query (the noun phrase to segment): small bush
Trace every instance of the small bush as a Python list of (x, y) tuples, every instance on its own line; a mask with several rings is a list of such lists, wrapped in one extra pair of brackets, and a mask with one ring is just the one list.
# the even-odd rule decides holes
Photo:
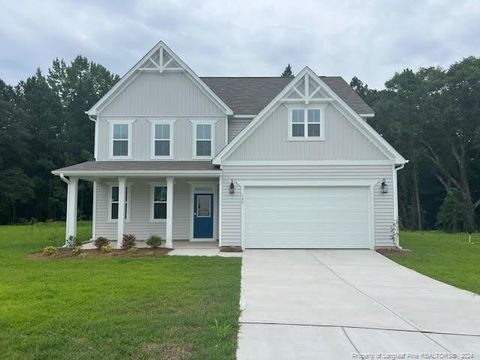
[(53, 246), (48, 246), (44, 248), (43, 253), (45, 256), (49, 256), (56, 255), (58, 252), (58, 248), (57, 248)]
[(162, 241), (162, 238), (159, 236), (151, 235), (146, 241), (146, 243), (149, 247), (154, 248), (156, 248), (160, 246)]
[(82, 248), (79, 246), (77, 246), (72, 249), (71, 254), (75, 256), (81, 255), (83, 252)]
[(94, 242), (94, 244), (97, 249), (101, 249), (103, 246), (108, 245), (109, 245), (110, 241), (107, 238), (103, 237), (98, 237)]
[(129, 249), (135, 246), (136, 241), (136, 237), (134, 235), (130, 234), (124, 234), (123, 237), (123, 243), (122, 248), (125, 249)]
[(128, 249), (128, 253), (133, 254), (139, 253), (138, 252), (138, 248), (134, 246), (135, 247), (132, 247)]
[(70, 236), (66, 241), (66, 247), (71, 248), (75, 248), (78, 244), (79, 246), (79, 242), (77, 238), (73, 236)]
[(108, 245), (104, 245), (100, 247), (100, 249), (102, 253), (112, 253), (113, 249), (110, 245), (106, 244)]

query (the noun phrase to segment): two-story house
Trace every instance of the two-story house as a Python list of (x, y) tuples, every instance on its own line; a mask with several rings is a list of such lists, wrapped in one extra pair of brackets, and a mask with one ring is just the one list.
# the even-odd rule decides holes
[(218, 241), (219, 246), (240, 246), (244, 248), (371, 248), (397, 245), (393, 230), (398, 218), (397, 195), (397, 172), (407, 161), (365, 121), (375, 114), (341, 77), (319, 76), (306, 66), (295, 78), (265, 77), (199, 77), (164, 42), (159, 42), (103, 97), (86, 113), (95, 124), (95, 160), (53, 171), (68, 184), (66, 238), (76, 235), (78, 179), (93, 181), (93, 238), (103, 236), (122, 244), (122, 234), (135, 234), (138, 239), (145, 239), (154, 234), (166, 238), (166, 247), (172, 247), (172, 240), (203, 241)]

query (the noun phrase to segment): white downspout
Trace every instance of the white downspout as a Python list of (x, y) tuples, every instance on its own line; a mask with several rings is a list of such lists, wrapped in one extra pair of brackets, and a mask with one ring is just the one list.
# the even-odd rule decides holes
[[(393, 181), (394, 189), (394, 220), (397, 227), (397, 230), (399, 234), (399, 226), (398, 195), (398, 184), (397, 180), (398, 176), (398, 171), (404, 168), (405, 164), (403, 164), (398, 167), (394, 167), (394, 177)], [(395, 244), (397, 248), (402, 249), (399, 243), (399, 236), (397, 236), (396, 240), (396, 244)]]

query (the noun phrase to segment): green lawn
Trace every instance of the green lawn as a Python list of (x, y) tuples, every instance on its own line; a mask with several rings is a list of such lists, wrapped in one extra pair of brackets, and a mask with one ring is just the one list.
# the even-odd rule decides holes
[(389, 254), (388, 257), (400, 264), (433, 278), (452, 285), (461, 288), (480, 294), (480, 235), (475, 233), (472, 237), (474, 244), (468, 244), (468, 234), (448, 234), (440, 232), (401, 232), (400, 239), (400, 245), (404, 248), (412, 250), (412, 254), (404, 255)]
[[(63, 223), (17, 226), (0, 226), (0, 358), (26, 359), (116, 359), (123, 358), (146, 359), (233, 359), (235, 355), (239, 309), (240, 275), (241, 260), (237, 258), (173, 257), (58, 259), (27, 259), (28, 254), (40, 250), (47, 245), (61, 245), (64, 229)], [(91, 230), (89, 223), (81, 222), (78, 228), (79, 238), (88, 239)]]

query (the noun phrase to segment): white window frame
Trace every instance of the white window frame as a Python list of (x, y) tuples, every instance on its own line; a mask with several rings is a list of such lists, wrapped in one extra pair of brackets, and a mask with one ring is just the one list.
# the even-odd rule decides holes
[[(118, 160), (125, 159), (131, 159), (132, 157), (132, 125), (135, 120), (108, 120), (110, 124), (109, 149), (109, 159), (120, 159)], [(114, 156), (113, 151), (113, 147), (114, 141), (113, 137), (114, 131), (114, 126), (116, 125), (128, 125), (128, 152), (127, 156), (122, 156), (124, 155), (118, 156)]]
[[(192, 158), (195, 159), (206, 159), (204, 160), (213, 159), (215, 156), (215, 125), (218, 120), (191, 120), (192, 124), (192, 137), (193, 141), (192, 146)], [(197, 136), (197, 125), (211, 125), (211, 138), (210, 140), (211, 144), (211, 152), (210, 156), (197, 156), (196, 152)], [(204, 140), (203, 138), (199, 140)]]
[[(166, 189), (167, 185), (166, 182), (153, 182), (155, 183), (150, 183), (150, 222), (156, 222), (161, 223), (166, 222), (167, 219), (155, 219), (154, 216), (154, 203), (155, 205), (154, 198), (154, 191), (155, 187), (165, 187)], [(167, 205), (168, 201), (168, 193), (167, 195), (167, 199), (165, 202)], [(168, 204), (167, 206), (167, 210), (168, 212)], [(168, 213), (167, 212), (167, 217), (168, 217)], [(160, 202), (158, 203), (162, 203), (164, 202)]]
[[(303, 105), (295, 105), (287, 107), (288, 109), (288, 141), (325, 141), (325, 134), (326, 110), (325, 112), (326, 105), (320, 105), (316, 104), (307, 106)], [(308, 110), (320, 110), (320, 136), (308, 136)], [(304, 137), (296, 136), (292, 136), (292, 131), (293, 121), (292, 114), (293, 110), (304, 110)]]
[[(162, 160), (174, 159), (174, 136), (175, 120), (171, 119), (155, 119), (151, 120), (151, 159)], [(170, 129), (170, 137), (169, 142), (170, 140), (169, 156), (155, 155), (155, 140), (167, 140), (165, 139), (156, 139), (155, 134), (155, 129), (156, 125), (169, 125)]]
[[(115, 187), (119, 187), (119, 183), (109, 183), (108, 186), (108, 222), (118, 222), (118, 219), (112, 219), (112, 188)], [(131, 184), (127, 184), (126, 187), (127, 191), (126, 192), (125, 202), (127, 206), (127, 215), (125, 219), (125, 222), (130, 222), (131, 207), (131, 203), (130, 199), (132, 198), (131, 193)]]

